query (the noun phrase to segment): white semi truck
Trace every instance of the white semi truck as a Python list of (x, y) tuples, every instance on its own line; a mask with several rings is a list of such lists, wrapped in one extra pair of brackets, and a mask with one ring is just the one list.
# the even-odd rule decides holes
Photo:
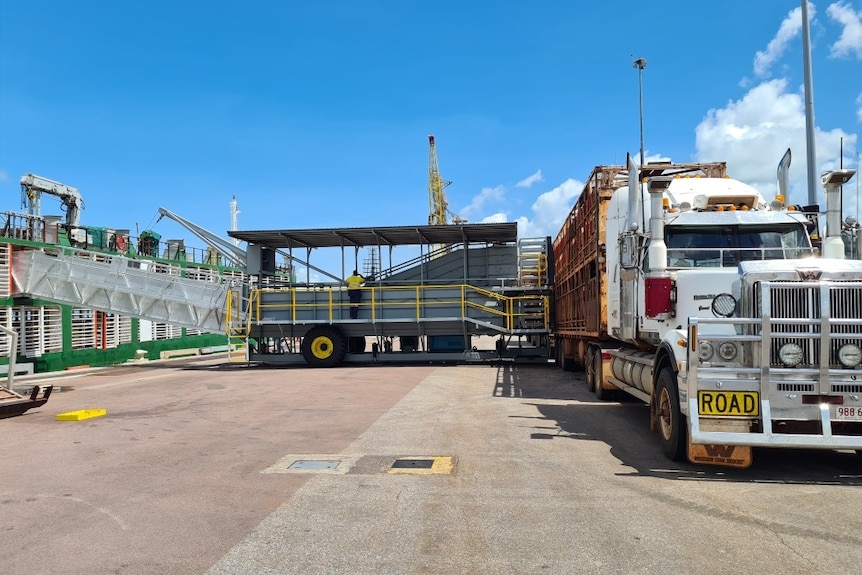
[(650, 429), (658, 432), (666, 455), (673, 460), (743, 467), (751, 465), (753, 446), (862, 450), (862, 262), (845, 260), (840, 217), (840, 186), (855, 174), (846, 169), (824, 175), (827, 200), (825, 240), (819, 242), (817, 214), (786, 205), (780, 167), (778, 195), (768, 200), (752, 187), (728, 177), (725, 163), (634, 165), (630, 159), (627, 166), (596, 166), (554, 242), (554, 330), (557, 360), (564, 368), (585, 367), (586, 381), (600, 399), (620, 389), (650, 404)]

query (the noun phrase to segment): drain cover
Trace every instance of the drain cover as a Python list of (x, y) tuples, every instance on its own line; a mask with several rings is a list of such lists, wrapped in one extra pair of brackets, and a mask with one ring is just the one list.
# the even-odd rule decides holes
[(287, 468), (293, 470), (299, 469), (310, 470), (329, 470), (337, 468), (341, 462), (337, 460), (297, 460)]
[(398, 459), (392, 464), (391, 468), (396, 469), (431, 469), (434, 463), (434, 459)]
[(404, 457), (396, 460), (387, 471), (388, 474), (438, 475), (443, 474), (453, 474), (455, 463), (455, 458), (451, 456), (435, 456), (433, 457)]

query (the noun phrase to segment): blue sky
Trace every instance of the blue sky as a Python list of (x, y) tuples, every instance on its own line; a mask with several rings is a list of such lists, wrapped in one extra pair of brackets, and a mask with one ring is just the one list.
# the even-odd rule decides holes
[[(428, 134), (435, 134), (441, 176), (453, 183), (445, 189), (451, 210), (472, 221), (518, 221), (520, 236), (554, 235), (594, 165), (620, 163), (639, 150), (638, 71), (631, 66), (636, 56), (648, 59), (643, 75), (644, 131), (646, 157), (688, 161), (727, 161), (730, 173), (773, 196), (776, 165), (787, 146), (793, 150), (791, 203), (807, 203), (800, 1), (702, 3), (667, 0), (652, 2), (395, 1), (257, 2), (81, 2), (0, 0), (0, 190), (4, 210), (21, 211), (19, 178), (30, 172), (79, 188), (85, 202), (83, 224), (144, 230), (152, 227), (161, 205), (222, 236), (230, 227), (229, 201), (236, 195), (242, 230), (424, 224), (428, 217)], [(810, 4), (818, 172), (837, 166), (843, 137), (844, 167), (856, 167), (862, 118), (862, 0)], [(191, 238), (189, 233), (165, 219), (153, 227), (165, 238)], [(42, 214), (61, 214), (57, 199), (43, 196)], [(855, 186), (845, 190), (845, 213), (855, 214)]]

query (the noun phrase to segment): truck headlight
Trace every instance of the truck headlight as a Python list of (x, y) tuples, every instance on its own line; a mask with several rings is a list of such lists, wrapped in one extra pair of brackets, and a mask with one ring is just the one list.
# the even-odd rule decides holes
[(714, 353), (714, 346), (708, 341), (699, 341), (698, 344), (698, 358), (702, 361), (709, 361), (713, 357)]
[(796, 367), (802, 362), (803, 356), (803, 351), (800, 345), (793, 343), (785, 343), (779, 350), (779, 358), (784, 365), (788, 367)]
[(718, 349), (718, 353), (721, 358), (726, 361), (731, 361), (735, 359), (737, 355), (738, 351), (736, 345), (731, 342), (724, 342), (719, 345)]
[(853, 368), (862, 363), (862, 349), (858, 346), (854, 344), (844, 344), (838, 351), (838, 357), (840, 362), (844, 367)]
[(726, 293), (721, 293), (714, 297), (711, 305), (711, 309), (716, 316), (725, 317), (731, 317), (735, 312), (737, 301), (733, 295)]

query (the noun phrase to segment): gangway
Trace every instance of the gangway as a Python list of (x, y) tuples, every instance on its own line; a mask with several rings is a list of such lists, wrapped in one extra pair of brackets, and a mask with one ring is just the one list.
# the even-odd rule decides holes
[[(229, 301), (239, 301), (241, 286), (225, 282), (210, 282), (186, 278), (166, 272), (166, 268), (153, 261), (129, 258), (119, 254), (108, 254), (58, 246), (57, 248), (16, 250), (12, 260), (12, 275), (17, 294), (108, 312), (132, 316), (212, 333), (226, 333), (228, 321)], [(241, 306), (235, 306), (229, 311), (238, 315), (234, 322), (241, 322)], [(231, 299), (231, 289), (235, 292)]]

